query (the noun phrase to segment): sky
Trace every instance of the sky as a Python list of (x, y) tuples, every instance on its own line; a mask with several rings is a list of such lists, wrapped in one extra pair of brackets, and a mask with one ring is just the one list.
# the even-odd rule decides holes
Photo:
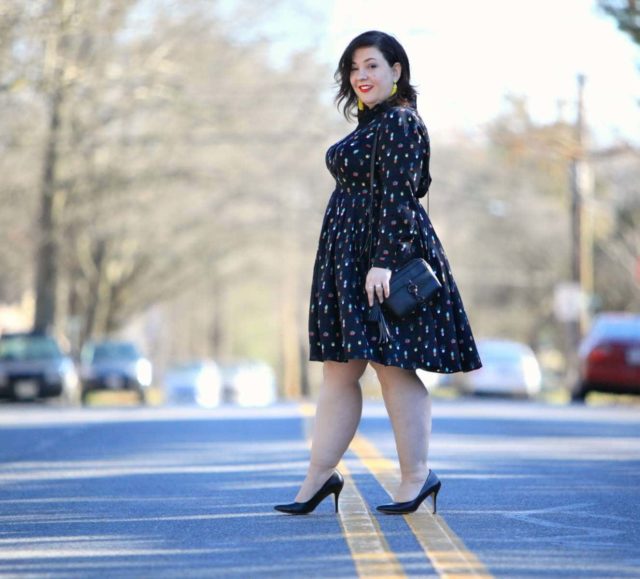
[[(532, 118), (543, 123), (558, 118), (560, 103), (565, 120), (574, 120), (578, 73), (586, 74), (585, 97), (585, 115), (594, 146), (607, 146), (623, 139), (640, 146), (640, 49), (618, 29), (614, 20), (598, 11), (595, 0), (419, 0), (394, 3), (389, 0), (299, 0), (285, 3), (265, 17), (264, 31), (274, 40), (274, 58), (281, 59), (296, 50), (312, 47), (319, 59), (334, 68), (344, 48), (353, 37), (366, 30), (376, 29), (391, 33), (404, 45), (411, 63), (412, 80), (419, 90), (419, 109), (433, 136), (480, 136), (484, 125), (506, 108), (505, 94), (526, 95)], [(319, 83), (332, 83), (332, 78), (319, 79)]]

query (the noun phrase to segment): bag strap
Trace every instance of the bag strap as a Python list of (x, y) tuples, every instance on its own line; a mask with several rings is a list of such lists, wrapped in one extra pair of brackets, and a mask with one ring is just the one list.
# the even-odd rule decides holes
[[(377, 125), (372, 146), (370, 164), (369, 203), (369, 213), (367, 237), (359, 256), (360, 258), (366, 249), (368, 257), (367, 263), (369, 270), (372, 266), (373, 254), (373, 245), (372, 241), (373, 237), (373, 219), (374, 179), (378, 137), (381, 125)], [(390, 341), (391, 334), (385, 319), (382, 309), (378, 300), (374, 292), (374, 304), (370, 309), (367, 318), (368, 322), (378, 323), (379, 331), (379, 343), (383, 344)], [(419, 234), (422, 238), (425, 245), (425, 249), (428, 255), (428, 238), (425, 238), (422, 230), (422, 226), (418, 224)], [(428, 214), (429, 193), (427, 190), (427, 212)], [(419, 204), (417, 197), (415, 201)]]
[[(372, 264), (373, 212), (374, 178), (376, 154), (377, 154), (377, 145), (379, 130), (379, 124), (375, 132), (371, 151), (370, 166), (369, 199), (367, 236), (359, 256), (360, 258), (366, 249), (367, 253), (367, 266), (369, 270)], [(391, 335), (378, 299), (374, 293), (374, 305), (369, 308), (367, 319), (368, 322), (377, 323), (379, 330), (379, 344), (389, 343)]]
[(372, 240), (373, 218), (373, 206), (374, 184), (374, 179), (375, 163), (377, 151), (377, 144), (380, 127), (379, 124), (375, 132), (371, 151), (370, 162), (369, 198), (367, 236), (364, 244), (359, 256), (361, 256), (365, 249), (367, 250), (368, 259), (367, 262), (369, 268), (371, 268), (372, 258)]

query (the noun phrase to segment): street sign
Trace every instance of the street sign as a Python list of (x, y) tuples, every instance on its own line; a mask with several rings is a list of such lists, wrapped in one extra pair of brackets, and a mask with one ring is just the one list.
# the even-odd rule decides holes
[(554, 313), (557, 319), (563, 322), (574, 322), (580, 320), (581, 315), (585, 302), (585, 297), (579, 283), (575, 282), (563, 282), (556, 285), (554, 289)]

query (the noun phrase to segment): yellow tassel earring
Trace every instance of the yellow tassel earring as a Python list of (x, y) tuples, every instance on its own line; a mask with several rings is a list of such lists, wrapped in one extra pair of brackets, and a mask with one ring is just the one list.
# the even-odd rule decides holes
[(397, 92), (398, 89), (397, 84), (398, 83), (394, 82), (392, 90), (390, 96), (394, 96)]
[(363, 102), (359, 97), (357, 101), (357, 106), (359, 111), (363, 111), (364, 109), (364, 104)]

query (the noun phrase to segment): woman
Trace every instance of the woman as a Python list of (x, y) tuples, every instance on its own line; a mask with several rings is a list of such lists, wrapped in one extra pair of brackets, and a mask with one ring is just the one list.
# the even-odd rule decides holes
[[(335, 469), (356, 432), (361, 417), (362, 397), (359, 380), (369, 363), (373, 367), (381, 384), (384, 402), (393, 426), (402, 479), (392, 504), (378, 506), (378, 510), (391, 514), (413, 512), (431, 494), (435, 513), (440, 482), (427, 463), (431, 418), (431, 402), (429, 393), (414, 371), (419, 368), (439, 373), (468, 372), (482, 366), (464, 308), (443, 248), (419, 199), (427, 193), (431, 180), (429, 169), (430, 144), (427, 130), (416, 110), (416, 91), (411, 84), (408, 57), (395, 37), (373, 30), (356, 37), (343, 52), (335, 77), (340, 87), (336, 99), (348, 120), (357, 107), (358, 128), (328, 149), (326, 161), (337, 183), (325, 213), (314, 269), (309, 318), (310, 360), (323, 362), (323, 384), (317, 405), (310, 462), (307, 475), (293, 503), (274, 507), (288, 514), (309, 514), (325, 497), (334, 494), (336, 511), (344, 480)], [(370, 322), (370, 309), (390, 295), (389, 283), (394, 270), (413, 257), (424, 257), (433, 268), (442, 285), (435, 296), (401, 320), (386, 316), (388, 334), (384, 337), (377, 324)], [(373, 184), (373, 226), (369, 239), (370, 165), (374, 141), (376, 142)]]

